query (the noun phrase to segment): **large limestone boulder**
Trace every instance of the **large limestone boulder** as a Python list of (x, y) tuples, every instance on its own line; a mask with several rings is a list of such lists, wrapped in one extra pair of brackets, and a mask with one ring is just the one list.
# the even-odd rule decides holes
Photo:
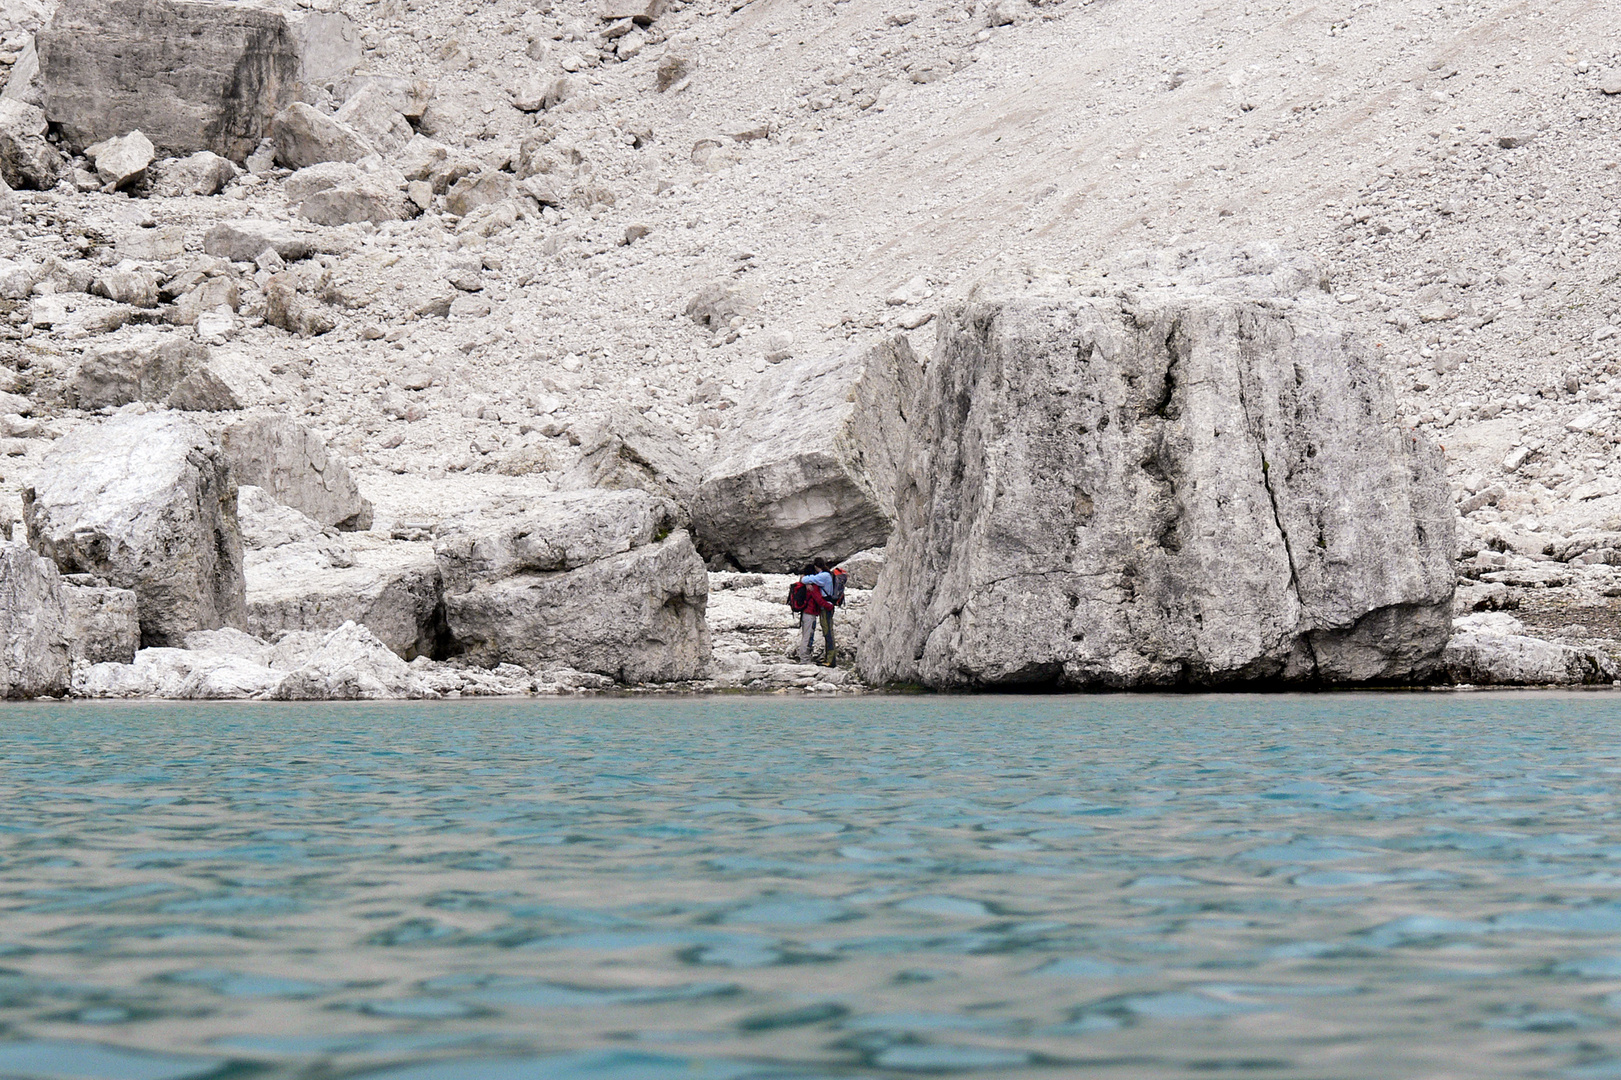
[(363, 626), (404, 660), (435, 653), (442, 626), (439, 568), (431, 545), (381, 539), (365, 534), (344, 535), (273, 499), (261, 488), (245, 484), (238, 489), (238, 512), (245, 548), (245, 568), (249, 632), (269, 640), (289, 631), (331, 631), (350, 621)]
[(751, 386), (738, 409), (741, 418), (726, 434), (693, 503), (693, 528), (700, 551), (707, 557), (725, 556), (744, 569), (777, 571), (819, 555), (835, 561), (862, 550), (884, 544), (892, 528), (896, 471), (903, 449), (907, 407), (922, 374), (906, 337), (899, 336), (849, 352), (833, 361), (814, 358), (784, 361)]
[(163, 403), (181, 384), (207, 370), (210, 352), (208, 347), (178, 334), (146, 333), (91, 350), (71, 371), (68, 386), (69, 403), (85, 411), (120, 406), (136, 401)]
[(20, 543), (0, 542), (0, 697), (13, 699), (63, 695), (68, 691), (71, 668), (69, 615), (57, 567)]
[(492, 666), (504, 662), (535, 668), (566, 667), (603, 674), (625, 682), (675, 681), (700, 677), (711, 651), (704, 615), (708, 577), (685, 531), (670, 531), (677, 511), (666, 501), (638, 490), (610, 492), (571, 492), (542, 497), (513, 512), (479, 514), (449, 524), (436, 545), (445, 592), (445, 619), (455, 647), (471, 662)]
[(242, 421), (225, 429), (220, 444), (237, 483), (253, 485), (267, 491), (276, 501), (294, 508), (323, 525), (330, 525), (342, 530), (369, 530), (373, 519), (372, 503), (361, 495), (345, 463), (331, 455), (320, 435), (283, 416), (264, 416)]
[(295, 102), (272, 118), (271, 132), (277, 164), (294, 170), (325, 162), (355, 162), (376, 153), (377, 149), (352, 127), (302, 102)]
[(236, 490), (223, 455), (202, 428), (177, 412), (117, 416), (100, 425), (87, 425), (56, 442), (42, 461), (33, 487), (22, 493), (29, 545), (67, 572), (89, 573), (137, 594), (142, 641), (147, 646), (176, 644), (190, 631), (246, 624), (241, 542), (235, 512)]
[(1454, 620), (1454, 633), (1444, 652), (1445, 677), (1453, 683), (1483, 685), (1561, 685), (1608, 684), (1621, 675), (1621, 667), (1601, 652), (1536, 638), (1525, 634), (1523, 623), (1504, 612), (1482, 612)]
[(48, 124), (45, 112), (36, 106), (14, 98), (2, 98), (0, 102), (0, 178), (10, 189), (27, 189), (48, 190), (55, 185), (63, 170), (61, 156), (46, 139)]
[(897, 527), (860, 641), (860, 669), (870, 681), (955, 686), (1037, 684), (1082, 687), (1212, 685), (1259, 681), (1347, 683), (1420, 680), (1434, 674), (1451, 627), (1453, 519), (1440, 449), (1397, 422), (1392, 394), (1370, 355), (1333, 319), (1317, 268), (1308, 259), (1260, 245), (1244, 249), (1211, 249), (1116, 272), (1113, 278), (1050, 279), (988, 286), (941, 313), (937, 347), (913, 413), (904, 481), (897, 495)]
[(74, 151), (139, 128), (159, 152), (176, 155), (208, 150), (241, 163), (268, 134), (273, 116), (300, 98), (305, 86), (319, 85), (348, 73), (360, 59), (358, 42), (346, 16), (336, 13), (287, 13), (256, 4), (195, 0), (64, 0), (38, 39), (45, 112)]
[(303, 168), (288, 178), (283, 187), (288, 203), (297, 205), (300, 216), (317, 225), (334, 226), (365, 221), (380, 222), (406, 218), (413, 207), (404, 196), (405, 176), (397, 170), (385, 168), (365, 170), (351, 163), (334, 161)]

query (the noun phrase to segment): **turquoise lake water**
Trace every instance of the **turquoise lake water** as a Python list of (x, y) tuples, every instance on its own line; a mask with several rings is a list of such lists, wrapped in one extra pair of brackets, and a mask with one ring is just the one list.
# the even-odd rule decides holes
[(748, 698), (337, 705), (28, 705), (0, 709), (0, 1077), (191, 1080), (211, 1075), (406, 1080), (735, 1080), (798, 1077), (1494, 1077), (1621, 1078), (1621, 697), (1595, 694), (1172, 697)]

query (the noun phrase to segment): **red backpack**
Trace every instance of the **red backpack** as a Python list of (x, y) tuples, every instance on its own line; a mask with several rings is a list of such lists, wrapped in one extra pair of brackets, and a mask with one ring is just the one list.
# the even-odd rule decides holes
[(791, 610), (797, 614), (819, 615), (829, 606), (825, 601), (820, 590), (801, 581), (796, 581), (789, 586), (787, 602)]

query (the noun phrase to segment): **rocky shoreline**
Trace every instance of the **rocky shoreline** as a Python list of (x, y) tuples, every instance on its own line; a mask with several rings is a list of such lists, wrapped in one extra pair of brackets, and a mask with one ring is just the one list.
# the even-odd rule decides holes
[[(0, 518), (10, 539), (0, 571), (4, 696), (327, 699), (670, 689), (848, 693), (914, 683), (938, 689), (1404, 685), (1608, 685), (1621, 675), (1620, 313), (1605, 266), (1621, 234), (1608, 146), (1621, 126), (1621, 58), (1573, 46), (1549, 61), (1492, 52), (1515, 18), (1395, 6), (1344, 25), (1221, 15), (1249, 44), (1219, 54), (1190, 18), (1139, 19), (1121, 2), (993, 0), (923, 12), (857, 0), (821, 9), (683, 2), (488, 4), (152, 0), (5, 0), (0, 13)], [(840, 618), (844, 667), (794, 665), (784, 570), (815, 554), (865, 575)], [(1563, 31), (1597, 41), (1606, 15), (1584, 12)], [(1275, 54), (1300, 58), (1292, 79), (1267, 70)]]

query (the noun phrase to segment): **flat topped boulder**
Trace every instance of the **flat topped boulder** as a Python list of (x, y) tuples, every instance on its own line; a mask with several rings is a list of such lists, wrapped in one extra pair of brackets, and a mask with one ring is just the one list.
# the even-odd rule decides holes
[(1451, 628), (1453, 517), (1440, 449), (1396, 421), (1394, 397), (1370, 354), (1334, 319), (1321, 274), (1306, 257), (1259, 244), (1139, 261), (1111, 273), (989, 284), (940, 314), (937, 346), (911, 420), (893, 541), (860, 639), (861, 670), (871, 681), (951, 686), (1042, 684), (1075, 687), (1132, 687), (1280, 682), (1413, 682), (1434, 675)]
[(738, 410), (740, 420), (725, 433), (692, 505), (693, 531), (704, 556), (726, 556), (743, 569), (778, 571), (818, 554), (834, 561), (885, 542), (892, 528), (896, 464), (903, 444), (906, 406), (920, 378), (920, 368), (906, 338), (898, 336), (833, 357), (786, 360), (752, 384)]
[(93, 574), (114, 587), (135, 591), (143, 645), (177, 645), (189, 631), (246, 625), (242, 545), (235, 512), (236, 491), (223, 455), (201, 427), (177, 412), (117, 416), (100, 425), (86, 425), (56, 443), (43, 459), (33, 487), (22, 494), (29, 545), (67, 572)]
[(348, 18), (338, 13), (289, 13), (256, 4), (192, 0), (64, 0), (37, 39), (45, 114), (74, 151), (139, 129), (159, 152), (176, 155), (208, 150), (240, 162), (265, 138), (276, 114), (299, 99), (304, 84), (328, 81), (348, 73), (359, 60), (358, 42)]

